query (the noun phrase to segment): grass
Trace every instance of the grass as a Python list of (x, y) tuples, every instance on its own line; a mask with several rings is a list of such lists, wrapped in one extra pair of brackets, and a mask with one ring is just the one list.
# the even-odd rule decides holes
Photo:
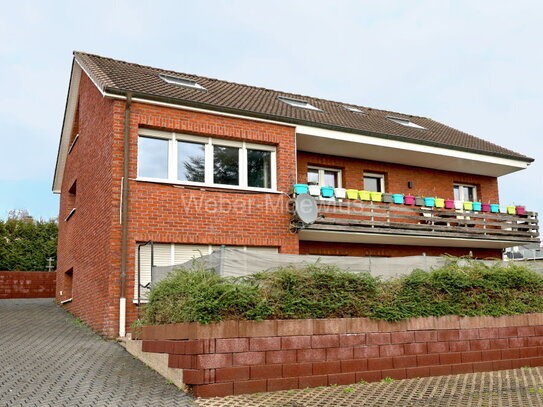
[(391, 321), (397, 321), (413, 317), (454, 315), (469, 316), (485, 315), (496, 316), (538, 312), (543, 312), (543, 277), (523, 265), (515, 264), (504, 266), (498, 263), (489, 265), (472, 260), (460, 263), (458, 258), (450, 258), (446, 265), (429, 272), (416, 270), (400, 278), (389, 280), (381, 280), (366, 273), (354, 274), (329, 265), (310, 265), (300, 268), (288, 267), (240, 278), (227, 278), (218, 276), (213, 270), (176, 270), (152, 289), (142, 319), (137, 324), (161, 324), (197, 321), (204, 324), (229, 319), (246, 320), (363, 317)]

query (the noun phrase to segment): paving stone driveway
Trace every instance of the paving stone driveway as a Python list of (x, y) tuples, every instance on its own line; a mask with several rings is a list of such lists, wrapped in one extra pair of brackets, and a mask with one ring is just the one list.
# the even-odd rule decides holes
[(104, 341), (53, 303), (51, 299), (0, 300), (0, 406), (143, 406), (195, 406), (193, 399), (174, 386), (166, 383), (164, 378), (135, 359), (116, 343)]

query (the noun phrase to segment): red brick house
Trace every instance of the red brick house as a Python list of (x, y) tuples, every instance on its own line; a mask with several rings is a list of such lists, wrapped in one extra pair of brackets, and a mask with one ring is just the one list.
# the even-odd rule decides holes
[(390, 112), (163, 70), (77, 52), (74, 57), (54, 180), (53, 191), (60, 194), (57, 299), (100, 333), (110, 336), (123, 333), (136, 317), (135, 293), (137, 244), (151, 240), (155, 243), (155, 265), (179, 264), (199, 252), (206, 253), (219, 245), (236, 246), (247, 250), (305, 254), (371, 256), (439, 255), (444, 253), (482, 257), (500, 257), (503, 248), (537, 240), (537, 230), (518, 230), (507, 216), (491, 218), (457, 217), (455, 222), (427, 222), (418, 209), (400, 205), (360, 202), (351, 209), (370, 212), (359, 216), (341, 212), (347, 202), (318, 201), (321, 213), (335, 208), (340, 212), (300, 229), (293, 229), (288, 197), (295, 183), (493, 203), (498, 203), (498, 177), (527, 167), (533, 159), (451, 128), (427, 118)]

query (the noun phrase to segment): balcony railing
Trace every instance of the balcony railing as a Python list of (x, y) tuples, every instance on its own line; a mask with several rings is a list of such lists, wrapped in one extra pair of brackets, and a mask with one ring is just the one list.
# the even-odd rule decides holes
[(501, 213), (478, 212), (435, 208), (419, 207), (381, 203), (342, 201), (317, 200), (318, 216), (314, 223), (307, 225), (294, 221), (293, 227), (298, 230), (370, 233), (394, 235), (428, 236), (446, 238), (475, 239), (514, 242), (520, 245), (530, 243), (539, 242), (538, 221), (537, 212), (528, 212), (524, 215), (512, 215)]

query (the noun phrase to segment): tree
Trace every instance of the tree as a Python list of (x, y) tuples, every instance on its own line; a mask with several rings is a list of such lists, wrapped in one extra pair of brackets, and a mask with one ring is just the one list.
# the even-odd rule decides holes
[(51, 219), (47, 221), (43, 220), (34, 220), (26, 210), (17, 210), (15, 211), (10, 211), (7, 220), (0, 220), (0, 270), (45, 271), (48, 264), (47, 260), (49, 257), (56, 258), (58, 227), (56, 220)]

